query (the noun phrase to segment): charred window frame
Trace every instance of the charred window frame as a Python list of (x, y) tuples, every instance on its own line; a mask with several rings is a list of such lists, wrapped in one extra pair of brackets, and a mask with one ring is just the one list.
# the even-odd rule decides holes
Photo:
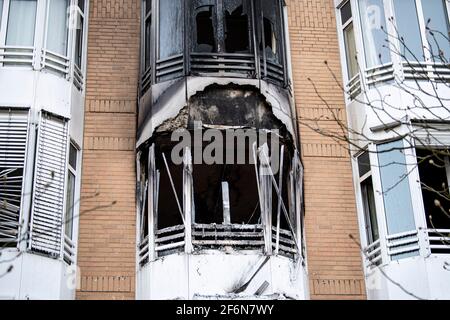
[(184, 71), (185, 33), (185, 0), (160, 0), (155, 2), (158, 14), (155, 19), (156, 30), (156, 68), (155, 70), (156, 82), (161, 82), (184, 76)]
[(194, 0), (186, 1), (178, 0), (156, 1), (144, 0), (142, 8), (141, 81), (140, 91), (142, 96), (148, 90), (151, 84), (172, 80), (185, 75), (249, 78), (254, 79), (262, 78), (280, 85), (287, 85), (285, 25), (284, 21), (283, 0), (262, 1), (248, 0)]
[(154, 33), (152, 29), (153, 28), (152, 24), (153, 0), (143, 0), (142, 5), (142, 15), (141, 19), (143, 22), (141, 26), (141, 71), (140, 90), (142, 94), (148, 89), (152, 82), (152, 46), (152, 36)]
[(261, 1), (257, 2), (258, 28), (259, 51), (261, 63), (261, 77), (270, 81), (281, 83), (287, 83), (285, 66), (286, 64), (286, 51), (285, 46), (286, 42), (284, 30), (284, 23), (283, 0), (276, 0), (272, 1)]

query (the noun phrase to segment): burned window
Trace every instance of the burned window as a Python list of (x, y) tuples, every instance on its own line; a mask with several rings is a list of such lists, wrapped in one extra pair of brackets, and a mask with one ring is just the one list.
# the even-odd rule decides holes
[(194, 21), (196, 28), (196, 35), (194, 43), (194, 48), (195, 52), (201, 52), (246, 53), (250, 52), (251, 48), (250, 40), (251, 36), (251, 6), (249, 0), (240, 0), (230, 1), (222, 0), (218, 1), (217, 6), (215, 1), (201, 0), (197, 0), (194, 4)]
[(215, 5), (200, 5), (195, 8), (196, 35), (195, 48), (195, 52), (216, 52), (216, 37), (214, 25), (215, 9)]
[(242, 0), (240, 1), (231, 1), (225, 2), (225, 49), (227, 53), (242, 53), (250, 51), (250, 25), (248, 2)]
[(152, 1), (150, 0), (145, 0), (144, 3), (144, 33), (143, 46), (144, 50), (143, 55), (143, 65), (144, 71), (146, 71), (150, 68), (151, 60), (151, 36), (152, 8)]
[(28, 127), (28, 112), (24, 111), (17, 111), (0, 109), (0, 247), (17, 246), (20, 225), (21, 203), (23, 194), (22, 189), (25, 161), (26, 147)]
[(281, 43), (281, 32), (282, 22), (281, 17), (280, 6), (278, 1), (265, 1), (261, 3), (262, 8), (261, 12), (262, 12), (261, 22), (262, 26), (262, 30), (260, 38), (260, 46), (263, 55), (267, 60), (282, 64)]
[(183, 52), (184, 23), (183, 12), (183, 0), (165, 0), (159, 2), (159, 59), (165, 59), (181, 53)]

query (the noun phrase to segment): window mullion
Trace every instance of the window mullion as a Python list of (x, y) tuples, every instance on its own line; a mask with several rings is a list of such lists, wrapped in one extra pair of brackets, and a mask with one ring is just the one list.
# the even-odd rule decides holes
[(1, 19), (0, 32), (0, 46), (6, 45), (5, 44), (6, 40), (7, 20), (8, 20), (9, 4), (10, 0), (5, 0), (3, 4), (3, 11), (1, 12), (0, 13), (2, 15)]
[(224, 22), (225, 24), (224, 15), (223, 0), (216, 0), (216, 23), (217, 45), (217, 53), (221, 53), (225, 52), (225, 27)]
[(422, 0), (416, 0), (416, 4), (417, 12), (422, 39), (422, 44), (424, 49), (424, 53), (425, 61), (427, 62), (431, 62), (432, 58), (429, 44), (427, 38), (428, 40), (426, 29), (426, 23), (423, 15), (423, 11)]

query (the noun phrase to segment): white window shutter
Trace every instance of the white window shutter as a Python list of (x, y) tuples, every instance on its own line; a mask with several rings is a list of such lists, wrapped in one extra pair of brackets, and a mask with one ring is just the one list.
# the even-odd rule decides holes
[(7, 109), (0, 109), (0, 248), (6, 243), (13, 243), (18, 241), (18, 237), (20, 224), (20, 210), (22, 197), (23, 177), (24, 170), (28, 130), (28, 111)]
[(68, 145), (68, 124), (67, 120), (56, 117), (44, 111), (41, 115), (36, 153), (35, 177), (34, 186), (32, 218), (30, 228), (31, 239), (30, 240), (30, 247), (32, 251), (50, 255), (56, 257), (60, 256), (64, 222), (64, 197), (66, 174), (66, 164)]

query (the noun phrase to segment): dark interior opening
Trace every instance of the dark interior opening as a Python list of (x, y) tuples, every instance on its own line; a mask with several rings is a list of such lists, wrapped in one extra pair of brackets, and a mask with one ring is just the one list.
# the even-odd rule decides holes
[[(279, 172), (274, 176), (278, 186), (279, 184), (280, 174), (282, 174), (282, 186), (281, 188), (282, 200), (290, 216), (289, 217), (293, 226), (295, 225), (295, 209), (289, 207), (290, 199), (289, 194), (295, 196), (290, 188), (289, 183), (289, 176), (292, 169), (291, 166), (291, 158), (289, 151), (285, 149), (284, 159), (283, 166), (283, 172)], [(275, 228), (277, 226), (277, 222), (278, 208), (279, 200), (277, 192), (275, 188), (272, 183), (272, 224)], [(286, 230), (291, 231), (282, 207), (280, 207), (280, 228)], [(294, 217), (290, 214), (294, 212)]]
[(196, 52), (215, 52), (215, 48), (216, 46), (214, 30), (213, 19), (214, 6), (202, 6), (196, 9), (196, 27), (197, 37)]
[(248, 52), (250, 51), (249, 44), (249, 19), (247, 14), (243, 10), (243, 5), (237, 7), (231, 14), (228, 10), (225, 13), (225, 24), (226, 26), (225, 43), (226, 52), (231, 53), (237, 53)]
[(148, 235), (148, 221), (149, 217), (148, 204), (148, 182), (149, 184), (148, 175), (148, 151), (141, 153), (140, 164), (140, 183), (139, 187), (140, 189), (140, 201), (141, 207), (140, 218), (141, 238), (142, 242)]
[(265, 46), (264, 50), (267, 58), (272, 59), (277, 59), (277, 42), (278, 40), (276, 36), (274, 24), (271, 20), (265, 17), (263, 18), (264, 30), (264, 40)]
[(155, 149), (155, 156), (156, 168), (160, 175), (159, 191), (157, 201), (158, 201), (157, 224), (158, 230), (183, 224), (183, 220), (177, 203), (176, 197), (171, 184), (169, 176), (163, 157), (163, 153), (164, 153), (179, 201), (182, 210), (183, 202), (183, 165), (175, 165), (171, 160), (171, 145), (158, 146), (158, 144)]
[[(194, 192), (196, 223), (205, 224), (210, 224), (215, 223), (220, 224), (224, 223), (222, 188), (222, 182), (227, 182), (229, 190), (230, 210), (231, 224), (257, 224), (260, 218), (260, 210), (256, 176), (254, 163), (250, 163), (249, 140), (247, 140), (243, 150), (235, 145), (228, 145), (224, 142), (223, 153), (224, 157), (222, 163), (216, 164), (195, 164), (193, 170)], [(245, 157), (238, 163), (238, 152), (245, 152)], [(232, 151), (234, 155), (234, 161), (225, 161), (227, 157)], [(222, 131), (224, 141), (226, 141), (226, 131)], [(210, 143), (204, 143), (204, 148)]]
[[(417, 153), (419, 170), (422, 188), (422, 192), (428, 227), (431, 229), (450, 229), (450, 217), (447, 215), (450, 209), (449, 190), (446, 167), (445, 164), (445, 155), (446, 151), (438, 151), (434, 152), (429, 150), (418, 149)], [(436, 206), (435, 201), (439, 201), (442, 207)], [(442, 209), (446, 212), (445, 214)]]
[[(448, 158), (449, 152), (444, 150), (424, 150), (418, 149), (417, 154), (419, 171), (422, 188), (422, 192), (427, 225), (428, 229), (441, 229), (446, 230), (450, 229), (450, 211), (449, 188), (447, 175), (446, 162), (445, 158)], [(430, 244), (437, 246), (448, 246), (449, 242), (430, 239)], [(449, 248), (436, 249), (432, 248), (432, 254), (445, 254), (449, 252)], [(449, 236), (448, 234), (443, 234), (436, 232), (429, 235), (437, 239)], [(440, 206), (435, 204), (439, 200)]]

